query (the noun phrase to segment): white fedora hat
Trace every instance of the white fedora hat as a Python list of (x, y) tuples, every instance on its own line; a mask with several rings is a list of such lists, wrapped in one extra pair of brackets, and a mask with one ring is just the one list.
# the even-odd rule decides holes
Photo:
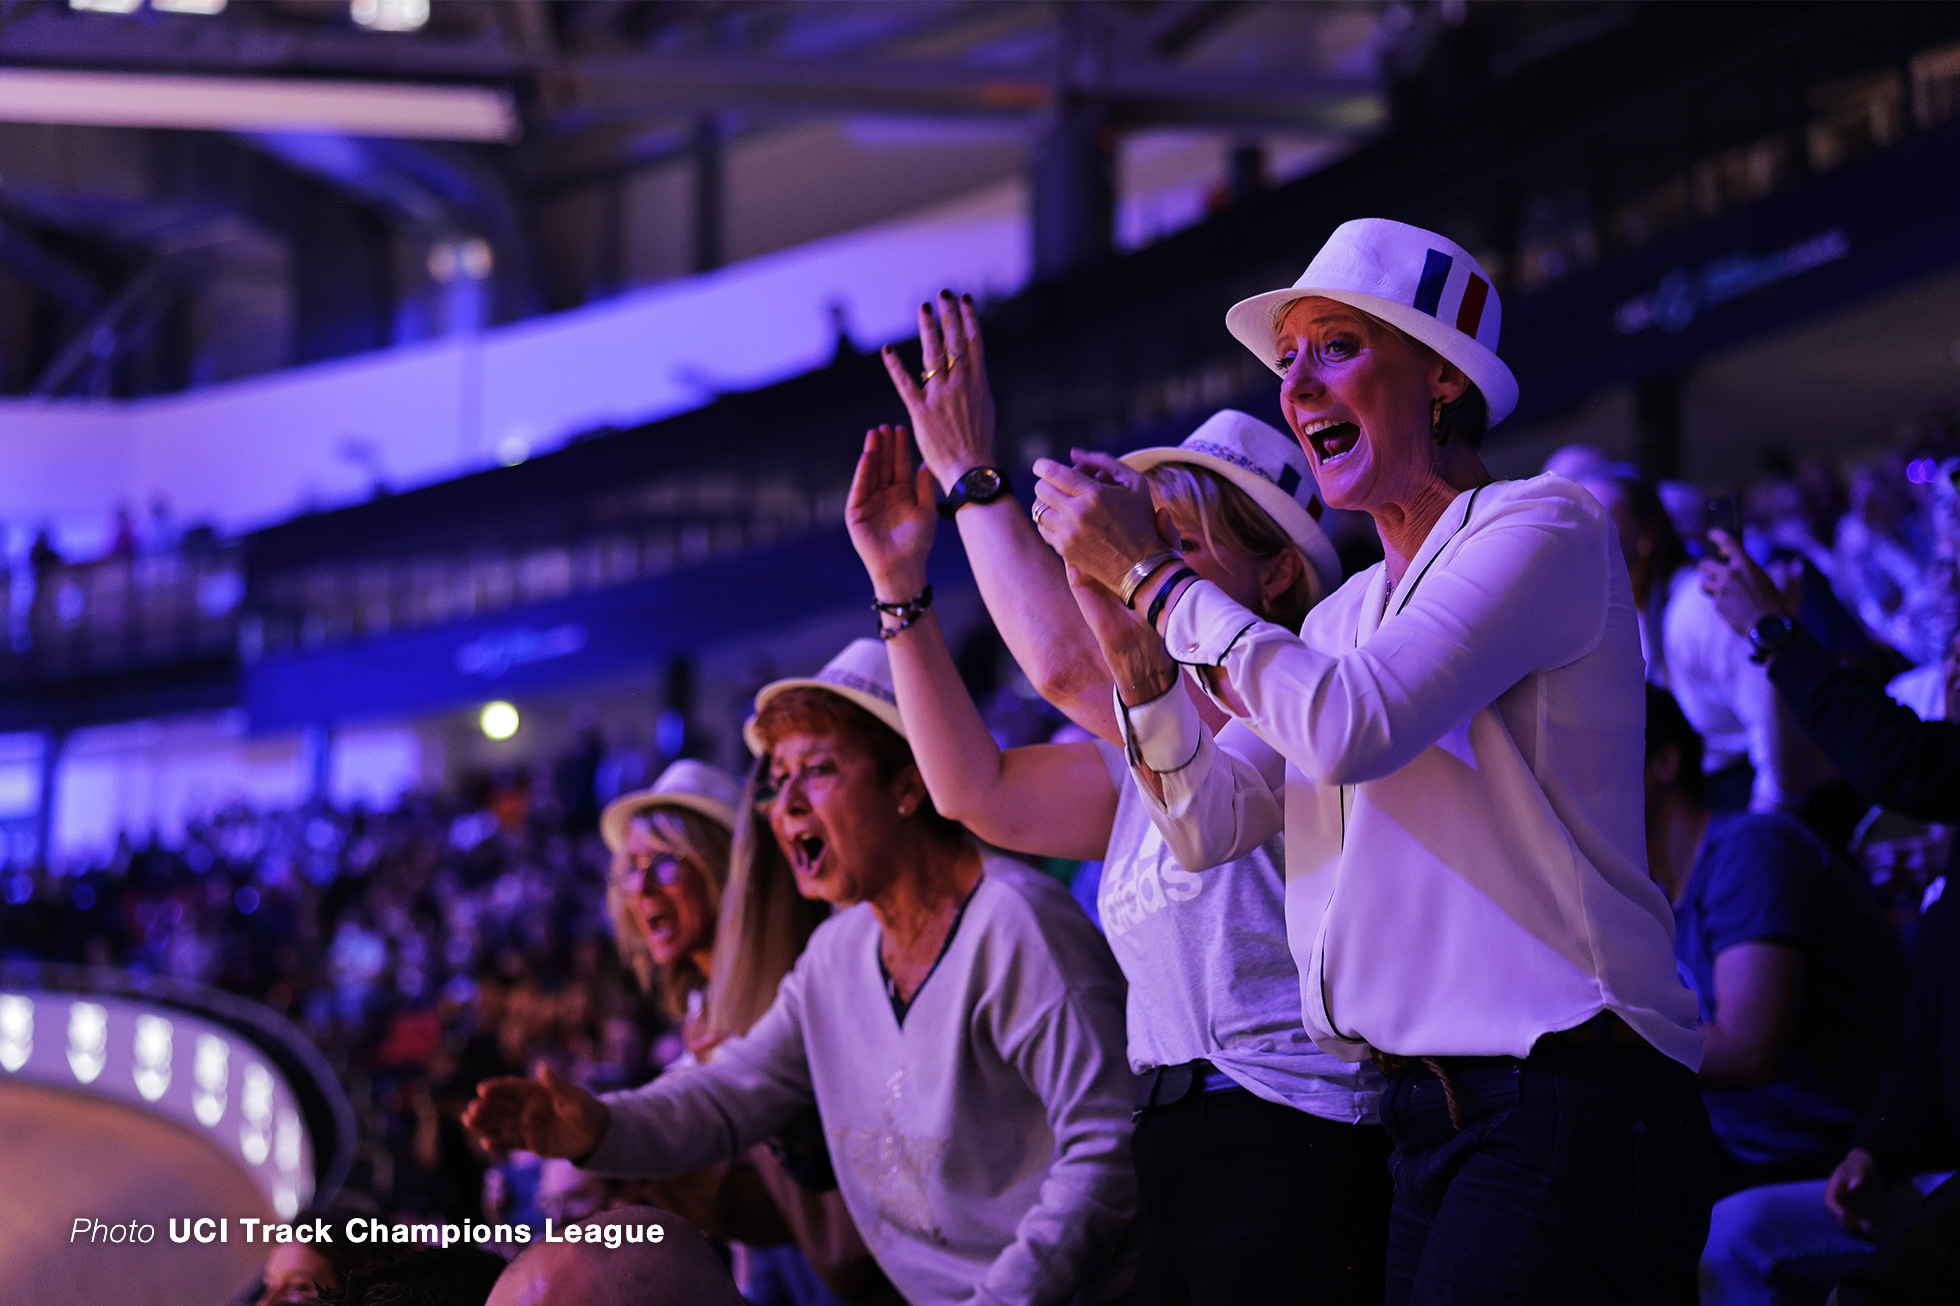
[(1519, 391), (1513, 373), (1496, 355), (1502, 309), (1488, 273), (1460, 245), (1427, 230), (1384, 218), (1351, 219), (1337, 228), (1292, 287), (1256, 295), (1234, 305), (1225, 316), (1229, 331), (1280, 376), (1286, 373), (1278, 361), (1278, 323), (1287, 305), (1306, 297), (1323, 297), (1355, 307), (1409, 334), (1461, 369), (1477, 386), (1487, 403), (1489, 424), (1494, 426), (1515, 408)]
[(609, 803), (601, 815), (600, 830), (609, 850), (623, 851), (633, 817), (656, 808), (678, 808), (698, 812), (733, 830), (743, 788), (742, 782), (730, 773), (701, 761), (685, 759), (672, 763), (650, 787), (623, 795)]
[(906, 733), (898, 708), (887, 649), (881, 639), (865, 637), (852, 641), (813, 677), (788, 678), (772, 682), (757, 692), (754, 712), (743, 725), (744, 739), (753, 754), (761, 757), (767, 749), (756, 729), (757, 716), (769, 701), (787, 690), (806, 687), (828, 691), (862, 707), (904, 738)]
[(1169, 462), (1205, 467), (1246, 492), (1300, 548), (1310, 564), (1313, 601), (1318, 602), (1341, 584), (1341, 567), (1333, 545), (1317, 522), (1325, 511), (1303, 450), (1295, 439), (1243, 412), (1227, 409), (1214, 414), (1178, 446), (1143, 448), (1123, 457), (1124, 464), (1141, 472)]

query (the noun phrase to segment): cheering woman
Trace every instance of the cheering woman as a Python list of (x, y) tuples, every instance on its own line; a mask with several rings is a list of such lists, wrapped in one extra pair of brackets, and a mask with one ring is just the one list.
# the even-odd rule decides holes
[[(1669, 904), (1647, 876), (1642, 813), (1644, 677), (1630, 584), (1607, 514), (1563, 477), (1494, 483), (1476, 451), (1485, 429), (1514, 408), (1517, 383), (1495, 352), (1500, 307), (1486, 272), (1453, 241), (1401, 223), (1370, 219), (1340, 226), (1295, 285), (1235, 305), (1227, 326), (1281, 377), (1280, 404), (1330, 505), (1372, 515), (1386, 556), (1312, 611), (1298, 633), (1267, 621), (1175, 556), (1152, 564), (1140, 590), (1173, 658), (1196, 669), (1219, 704), (1283, 754), (1288, 926), (1309, 1030), (1322, 1048), (1379, 1065), (1390, 1078), (1381, 1113), (1396, 1147), (1389, 1302), (1692, 1301), (1695, 1259), (1706, 1233), (1712, 1142), (1692, 1073), (1700, 1058), (1696, 1003), (1674, 971)], [(1181, 692), (1130, 710), (1131, 741), (1155, 815), (1185, 866), (1212, 866), (1270, 834), (1276, 795), (1205, 730)], [(1075, 468), (1039, 461), (1041, 528), (1083, 579), (1077, 591), (1097, 628), (1129, 617), (1116, 598), (1132, 568), (1168, 550), (1145, 489), (1094, 457)]]
[[(904, 626), (886, 617), (895, 685), (933, 801), (988, 841), (1029, 854), (1104, 861), (1097, 902), (1101, 923), (1128, 980), (1129, 1060), (1138, 1077), (1135, 1153), (1144, 1225), (1143, 1256), (1131, 1303), (1380, 1302), (1388, 1211), (1387, 1138), (1374, 1121), (1379, 1075), (1316, 1050), (1301, 1024), (1297, 974), (1286, 946), (1278, 839), (1199, 876), (1171, 856), (1130, 780), (1116, 725), (1121, 710), (1177, 684), (1177, 669), (1151, 631), (1103, 657), (1082, 621), (1060, 569), (1013, 497), (955, 507), (955, 517), (996, 625), (1017, 658), (1100, 739), (1000, 750), (963, 687), (942, 630), (929, 610)], [(1229, 409), (1210, 418), (1180, 446), (1136, 451), (1124, 465), (1145, 479), (1192, 564), (1250, 608), (1293, 628), (1339, 580), (1338, 559), (1314, 518), (1321, 509), (1302, 453), (1282, 432)], [(922, 593), (934, 529), (933, 478), (955, 489), (970, 470), (993, 465), (993, 433), (980, 335), (971, 304), (945, 298), (920, 321), (928, 379), (924, 383), (892, 363), (930, 471), (914, 476), (904, 431), (883, 427), (868, 434), (846, 518), (879, 600), (893, 603)], [(1283, 764), (1263, 750), (1276, 781)]]

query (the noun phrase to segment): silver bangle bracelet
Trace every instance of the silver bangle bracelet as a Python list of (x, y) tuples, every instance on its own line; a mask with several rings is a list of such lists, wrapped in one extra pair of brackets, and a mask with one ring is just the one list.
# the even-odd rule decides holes
[(1126, 572), (1119, 597), (1125, 606), (1134, 610), (1134, 598), (1144, 583), (1158, 568), (1167, 563), (1181, 560), (1181, 555), (1173, 551), (1163, 550), (1140, 561)]

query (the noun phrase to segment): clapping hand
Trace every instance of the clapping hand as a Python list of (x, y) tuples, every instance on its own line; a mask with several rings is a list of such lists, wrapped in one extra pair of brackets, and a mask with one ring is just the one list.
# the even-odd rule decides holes
[(547, 1066), (540, 1064), (535, 1079), (500, 1077), (483, 1081), (461, 1117), (461, 1124), (484, 1149), (495, 1156), (520, 1149), (542, 1156), (577, 1160), (594, 1151), (604, 1137), (611, 1119), (608, 1107), (586, 1090), (561, 1078)]
[(949, 290), (939, 296), (937, 314), (930, 303), (919, 306), (919, 324), (924, 380), (916, 381), (890, 345), (880, 355), (910, 417), (923, 462), (948, 493), (960, 476), (975, 467), (994, 465), (995, 405), (987, 379), (977, 309), (970, 295), (955, 299)]
[(868, 430), (847, 501), (846, 522), (852, 541), (882, 601), (895, 602), (918, 594), (926, 583), (927, 561), (938, 521), (930, 472), (923, 468), (914, 473), (906, 429), (887, 425)]
[(1037, 476), (1035, 522), (1044, 539), (1084, 578), (1095, 582), (1113, 594), (1120, 593), (1129, 568), (1155, 553), (1175, 549), (1177, 534), (1167, 510), (1156, 509), (1144, 476), (1107, 455), (1076, 448), (1073, 467), (1048, 459), (1037, 460), (1033, 469)]

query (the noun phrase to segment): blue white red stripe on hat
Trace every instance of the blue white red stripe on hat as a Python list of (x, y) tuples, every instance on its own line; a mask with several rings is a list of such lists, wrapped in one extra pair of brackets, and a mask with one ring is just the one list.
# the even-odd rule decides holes
[(1278, 326), (1288, 306), (1303, 298), (1324, 297), (1353, 306), (1419, 340), (1462, 370), (1483, 393), (1493, 425), (1513, 410), (1518, 395), (1515, 378), (1496, 353), (1501, 323), (1501, 305), (1488, 274), (1466, 250), (1439, 234), (1392, 220), (1369, 218), (1344, 223), (1334, 231), (1294, 286), (1254, 296), (1233, 306), (1225, 319), (1231, 332), (1279, 375)]

